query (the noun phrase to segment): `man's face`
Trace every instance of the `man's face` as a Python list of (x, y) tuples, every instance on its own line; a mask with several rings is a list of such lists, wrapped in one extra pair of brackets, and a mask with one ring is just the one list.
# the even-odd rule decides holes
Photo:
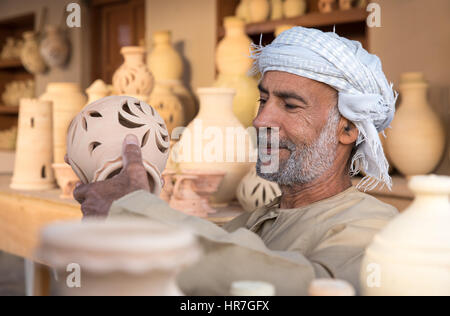
[[(278, 155), (279, 167), (277, 171), (265, 172), (263, 167), (274, 161), (263, 162), (258, 156), (257, 171), (260, 176), (268, 180), (276, 182), (281, 185), (288, 185), (307, 183), (313, 180), (330, 168), (336, 156), (336, 150), (338, 142), (337, 131), (340, 117), (337, 107), (337, 91), (325, 84), (306, 78), (280, 71), (270, 71), (265, 74), (259, 86), (260, 92), (260, 106), (258, 114), (253, 123), (257, 129), (259, 142), (265, 138), (268, 144), (266, 148), (259, 147), (260, 153), (266, 151), (266, 154), (273, 156)], [(279, 147), (271, 146), (271, 140), (270, 133), (273, 133), (273, 128), (279, 128)], [(266, 127), (269, 131), (269, 135), (260, 133), (259, 128)]]

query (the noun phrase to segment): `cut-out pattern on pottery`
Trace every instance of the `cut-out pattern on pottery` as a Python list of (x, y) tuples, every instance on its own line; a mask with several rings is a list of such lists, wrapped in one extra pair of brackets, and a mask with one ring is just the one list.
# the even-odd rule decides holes
[(252, 168), (249, 173), (245, 176), (239, 184), (237, 188), (236, 195), (238, 200), (242, 206), (246, 211), (253, 211), (257, 208), (261, 207), (270, 203), (277, 197), (281, 195), (281, 191), (279, 187), (276, 183), (268, 181), (258, 176), (257, 176), (255, 168)]
[(53, 171), (51, 167), (52, 161), (52, 103), (48, 101), (39, 101), (35, 99), (22, 99), (20, 105), (17, 142), (13, 178), (12, 176), (11, 188), (19, 190), (47, 190), (55, 187)]
[(49, 67), (61, 67), (65, 65), (68, 59), (69, 53), (69, 46), (68, 41), (57, 27), (53, 25), (49, 25), (46, 29), (45, 37), (42, 41), (40, 47), (40, 52), (44, 60)]
[[(180, 271), (195, 263), (201, 257), (201, 250), (193, 233), (181, 227), (168, 226), (158, 222), (147, 220), (143, 221), (121, 218), (104, 221), (69, 222), (50, 225), (43, 230), (36, 256), (39, 260), (56, 269), (60, 280), (56, 285), (55, 291), (57, 295), (68, 296), (96, 296), (100, 295), (111, 296), (127, 295), (134, 296), (161, 296), (184, 295), (177, 286), (176, 277)], [(76, 263), (80, 265), (82, 270), (82, 286), (70, 288), (66, 285), (67, 268), (70, 263)]]
[(450, 275), (449, 271), (450, 261), (450, 204), (449, 200), (450, 190), (450, 177), (444, 176), (428, 175), (430, 176), (413, 176), (408, 184), (409, 188), (415, 195), (413, 203), (399, 215), (387, 224), (384, 229), (377, 234), (367, 249), (361, 267), (360, 282), (363, 295), (404, 296), (450, 296)]
[(86, 103), (86, 98), (83, 94), (79, 85), (75, 83), (66, 83), (59, 82), (55, 83), (48, 83), (46, 92), (38, 99), (52, 101), (53, 105), (53, 143), (54, 151), (53, 155), (55, 163), (64, 163), (64, 157), (66, 153), (66, 133), (71, 121), (83, 107)]
[(391, 124), (391, 128), (386, 129), (386, 145), (389, 156), (396, 169), (406, 176), (425, 174), (432, 172), (436, 167), (441, 159), (445, 149), (445, 132), (444, 127), (439, 117), (433, 110), (427, 99), (427, 93), (428, 83), (425, 81), (423, 73), (404, 73), (401, 77), (400, 91), (402, 100), (398, 107), (394, 119)]
[(21, 55), (20, 55), (22, 63), (26, 70), (33, 74), (38, 74), (43, 73), (46, 69), (46, 65), (41, 55), (39, 50), (39, 46), (34, 32), (24, 32), (23, 35), (25, 41), (22, 50)]
[(113, 85), (117, 94), (135, 97), (145, 102), (152, 91), (154, 82), (153, 75), (147, 67), (144, 61), (144, 57), (145, 51), (143, 47), (135, 46), (128, 46), (121, 49), (121, 53), (124, 58), (124, 62), (116, 71), (113, 76)]
[(159, 194), (161, 190), (161, 174), (165, 167), (168, 158), (170, 141), (168, 132), (164, 121), (154, 108), (144, 102), (132, 97), (120, 96), (108, 96), (88, 105), (76, 116), (69, 128), (67, 135), (67, 151), (70, 164), (83, 183), (88, 183), (105, 180), (119, 173), (123, 166), (122, 157), (122, 145), (127, 134), (135, 134), (140, 141), (144, 166), (149, 176), (153, 194)]

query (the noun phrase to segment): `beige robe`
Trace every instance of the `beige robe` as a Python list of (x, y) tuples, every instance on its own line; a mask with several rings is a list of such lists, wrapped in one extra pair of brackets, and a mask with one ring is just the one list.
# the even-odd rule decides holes
[(238, 280), (258, 280), (270, 282), (275, 286), (277, 295), (306, 295), (309, 284), (315, 278), (339, 278), (349, 281), (358, 291), (360, 266), (364, 251), (376, 233), (393, 217), (398, 213), (393, 206), (386, 204), (367, 194), (360, 192), (355, 187), (351, 187), (336, 195), (301, 208), (289, 209), (280, 209), (278, 200), (251, 213), (245, 213), (239, 216), (222, 228), (206, 220), (184, 214), (169, 207), (164, 201), (145, 191), (134, 192), (114, 202), (111, 208), (110, 216), (139, 216), (192, 229), (199, 238), (205, 253), (200, 262), (180, 273), (178, 280), (181, 290), (188, 295), (229, 295), (231, 282)]

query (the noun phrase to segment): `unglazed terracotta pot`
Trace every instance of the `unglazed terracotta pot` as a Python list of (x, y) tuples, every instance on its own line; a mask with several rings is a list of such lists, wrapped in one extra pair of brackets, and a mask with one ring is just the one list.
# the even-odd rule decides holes
[[(217, 192), (212, 199), (214, 203), (229, 203), (235, 196), (236, 187), (252, 165), (249, 158), (252, 153), (253, 145), (250, 136), (239, 121), (234, 115), (232, 109), (233, 97), (235, 93), (234, 89), (220, 88), (201, 88), (197, 91), (200, 98), (200, 112), (184, 131), (180, 140), (174, 148), (178, 153), (180, 170), (222, 171), (227, 173)], [(239, 138), (239, 143), (232, 141)], [(235, 136), (233, 139), (233, 131)]]
[(270, 4), (271, 4), (270, 16), (270, 20), (275, 20), (282, 19), (283, 17), (283, 1), (281, 0), (271, 0)]
[(11, 188), (21, 190), (47, 190), (55, 187), (55, 180), (51, 166), (52, 162), (52, 105), (51, 101), (40, 101), (36, 99), (22, 99), (20, 104), (18, 128), (18, 133), (13, 178), (12, 176)]
[(45, 37), (42, 41), (40, 45), (40, 52), (46, 64), (51, 68), (56, 67), (61, 67), (65, 65), (68, 59), (69, 53), (69, 46), (68, 41), (63, 35), (56, 25), (49, 25), (46, 29)]
[(86, 90), (86, 94), (88, 95), (88, 99), (87, 104), (89, 104), (100, 99), (109, 95), (110, 94), (110, 90), (103, 80), (99, 79), (98, 79), (92, 83)]
[(46, 68), (46, 65), (40, 53), (39, 49), (39, 45), (37, 41), (36, 36), (34, 32), (24, 32), (23, 35), (25, 41), (22, 50), (20, 57), (22, 63), (26, 70), (33, 74), (39, 74), (45, 72)]
[(283, 12), (285, 17), (288, 18), (297, 17), (305, 14), (307, 6), (306, 1), (307, 0), (285, 0), (283, 6)]
[(276, 37), (280, 35), (281, 33), (294, 27), (295, 27), (295, 25), (287, 24), (282, 24), (284, 25), (277, 26), (275, 29), (275, 35)]
[(334, 279), (316, 279), (311, 282), (309, 289), (309, 296), (355, 296), (355, 290), (351, 284), (344, 280)]
[(162, 83), (156, 82), (155, 88), (152, 93), (148, 99), (148, 103), (156, 109), (161, 117), (164, 119), (164, 120), (170, 135), (174, 128), (183, 126), (185, 125), (184, 110), (182, 105), (180, 101), (176, 95), (172, 92), (170, 86)]
[(46, 92), (38, 99), (52, 101), (53, 105), (53, 148), (54, 146), (53, 155), (54, 163), (64, 163), (64, 157), (66, 153), (66, 134), (71, 121), (83, 107), (86, 103), (87, 99), (81, 91), (80, 86), (75, 83), (48, 83)]
[(431, 173), (438, 164), (445, 150), (445, 131), (442, 123), (439, 117), (435, 114), (427, 100), (427, 89), (428, 85), (425, 81), (422, 73), (406, 73), (401, 76), (400, 92), (402, 97), (402, 101), (391, 124), (392, 128), (386, 130), (387, 139), (386, 140), (387, 150), (392, 161), (397, 170), (407, 176)]
[(236, 192), (236, 196), (238, 200), (242, 206), (246, 211), (254, 211), (256, 208), (261, 207), (270, 203), (277, 197), (281, 195), (281, 191), (279, 187), (276, 183), (268, 181), (258, 176), (257, 176), (255, 167), (253, 167), (246, 176), (242, 179), (237, 188)]
[(339, 9), (342, 10), (348, 10), (352, 8), (352, 1), (354, 0), (339, 0)]
[(236, 17), (247, 23), (251, 22), (250, 21), (249, 12), (249, 1), (251, 0), (241, 0), (236, 9), (235, 13)]
[[(56, 269), (59, 281), (55, 292), (59, 295), (66, 296), (96, 296), (100, 295), (111, 296), (166, 296), (183, 295), (176, 282), (176, 277), (179, 271), (196, 262), (202, 254), (200, 248), (192, 233), (179, 227), (168, 226), (152, 221), (141, 221), (119, 218), (102, 222), (92, 221), (59, 223), (46, 227), (41, 234), (41, 240), (36, 255), (38, 259)], [(67, 269), (73, 263), (77, 264), (81, 271), (80, 287), (68, 287), (66, 281), (70, 273)]]
[(165, 80), (163, 81), (159, 81), (159, 83), (164, 84), (170, 86), (171, 90), (177, 97), (180, 101), (183, 106), (184, 112), (185, 124), (187, 124), (197, 115), (198, 111), (198, 106), (196, 101), (193, 95), (183, 84), (181, 80)]
[(73, 192), (77, 183), (81, 181), (79, 178), (68, 164), (65, 163), (61, 164), (53, 164), (52, 167), (54, 171), (57, 182), (62, 191), (60, 198), (65, 199), (73, 199)]
[(154, 32), (153, 35), (153, 48), (147, 59), (147, 64), (153, 75), (156, 81), (163, 80), (181, 80), (183, 73), (183, 62), (181, 57), (177, 51), (172, 47), (172, 36), (169, 30)]
[(408, 296), (425, 295), (450, 295), (450, 231), (448, 227), (450, 220), (450, 205), (449, 201), (450, 189), (450, 177), (432, 175), (428, 176), (413, 176), (409, 183), (409, 188), (415, 193), (415, 200), (407, 209), (393, 220), (380, 232), (375, 237), (372, 243), (367, 249), (361, 268), (361, 287), (364, 295), (404, 295)]
[(336, 0), (319, 0), (318, 4), (318, 8), (321, 13), (328, 13), (333, 11), (333, 7), (335, 4)]
[(250, 0), (248, 1), (249, 11), (249, 21), (250, 23), (254, 23), (266, 21), (269, 17), (270, 11), (270, 7), (269, 0)]
[(88, 105), (75, 117), (69, 128), (67, 135), (67, 152), (70, 163), (75, 172), (83, 183), (88, 183), (105, 180), (119, 173), (123, 166), (122, 155), (123, 141), (128, 134), (135, 134), (140, 141), (143, 163), (148, 174), (153, 193), (159, 195), (161, 188), (161, 174), (165, 167), (168, 158), (170, 141), (168, 131), (162, 118), (153, 108), (144, 102), (131, 97), (121, 96), (108, 96)]
[(154, 82), (154, 79), (152, 74), (145, 64), (144, 59), (145, 50), (143, 47), (135, 46), (125, 46), (127, 47), (122, 47), (121, 52), (124, 58), (124, 62), (116, 71), (113, 76), (113, 85), (117, 94), (134, 97), (145, 102), (152, 91)]

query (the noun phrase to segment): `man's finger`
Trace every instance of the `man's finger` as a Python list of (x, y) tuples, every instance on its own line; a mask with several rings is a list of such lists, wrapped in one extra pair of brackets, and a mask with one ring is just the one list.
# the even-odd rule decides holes
[(75, 200), (76, 200), (81, 204), (85, 201), (86, 197), (86, 195), (89, 191), (92, 185), (93, 184), (84, 184), (78, 183), (73, 192), (73, 196)]
[(124, 169), (129, 165), (134, 163), (141, 164), (142, 164), (142, 156), (141, 149), (139, 145), (139, 142), (136, 136), (132, 134), (130, 134), (126, 136), (126, 137), (123, 144), (123, 149), (122, 156)]

